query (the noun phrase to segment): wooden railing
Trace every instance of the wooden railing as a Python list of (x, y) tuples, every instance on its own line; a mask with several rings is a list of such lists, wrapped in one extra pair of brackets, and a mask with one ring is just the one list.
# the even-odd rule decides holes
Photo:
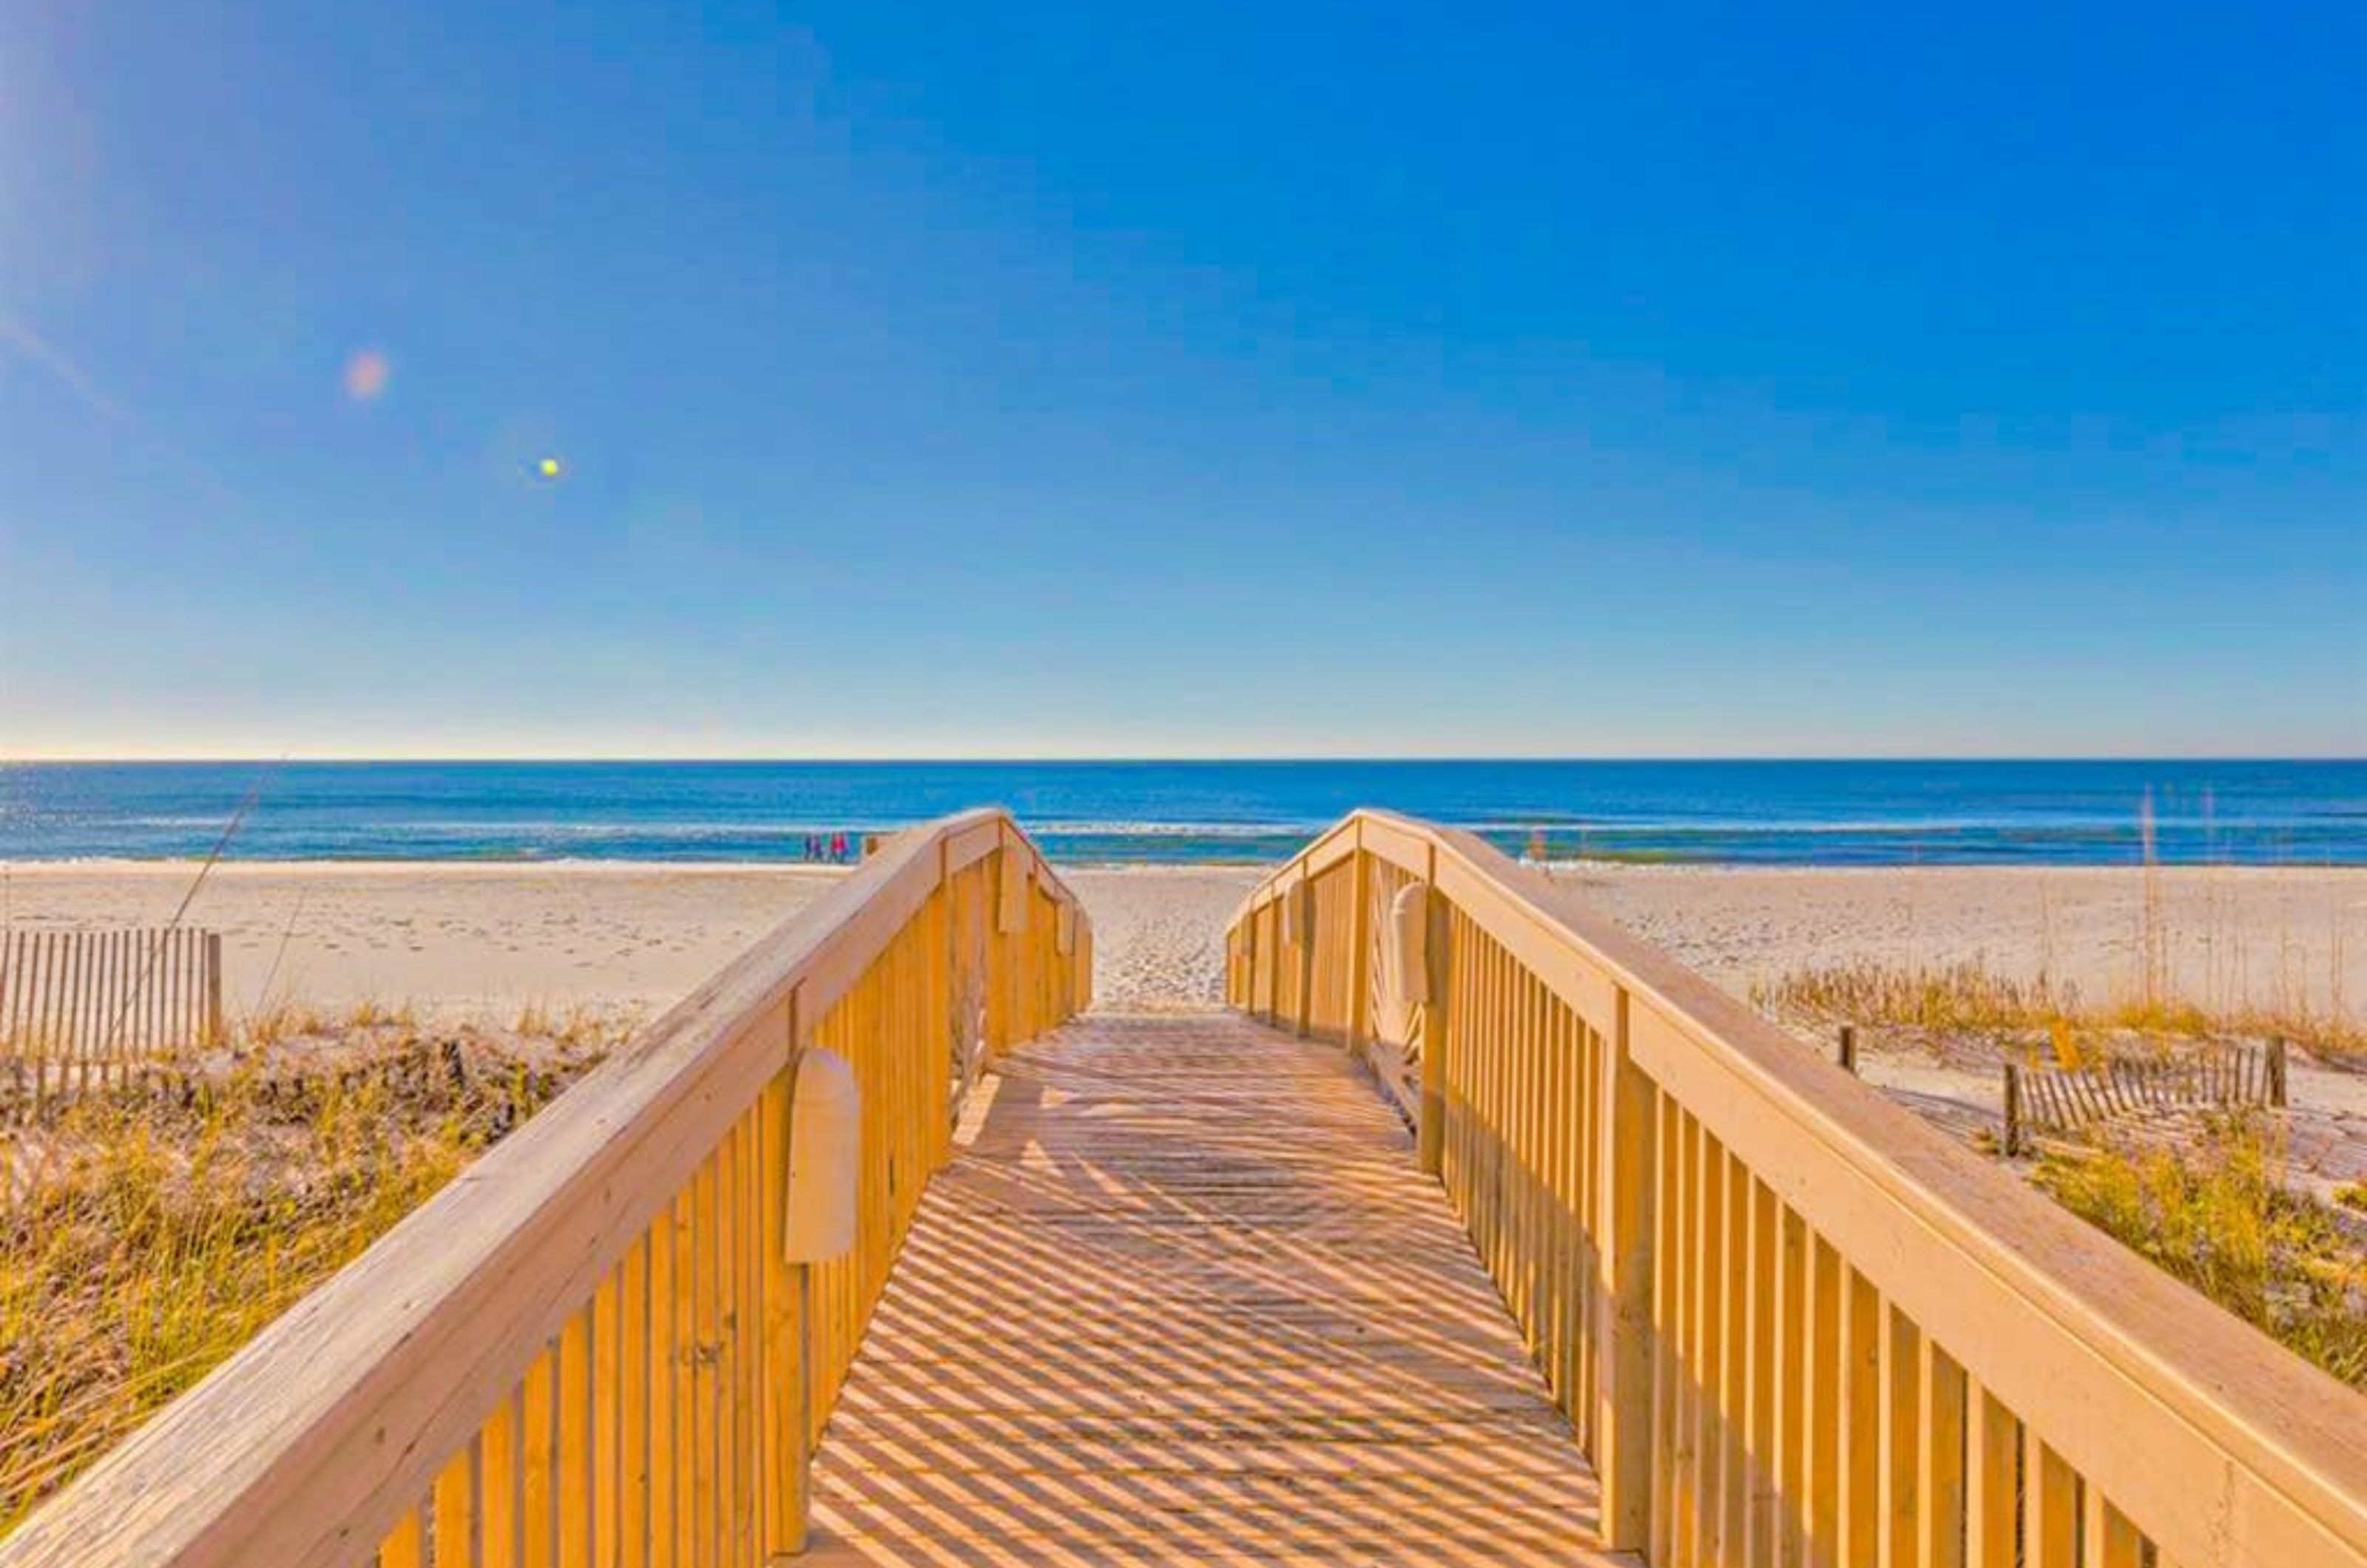
[[(802, 1545), (806, 1461), (929, 1178), (946, 1160), (956, 1100), (980, 1055), (1031, 1037), (1082, 1009), (1090, 986), (1091, 931), (1073, 897), (1005, 816), (976, 811), (907, 832), (647, 1030), (0, 1543), (4, 1568), (133, 1564), (423, 1567), (761, 1565)], [(789, 1101), (799, 1051), (824, 1045), (851, 1062), (862, 1094), (861, 1168), (855, 1249), (798, 1280), (782, 1250)]]
[[(1251, 892), (1227, 936), (1229, 999), (1282, 1026), (1341, 1041), (1373, 1061), (1418, 1123), (1420, 1157), (1439, 1175), (1601, 1476), (1605, 1544), (1663, 1563), (2128, 1568), (2151, 1563), (2287, 1568), (2367, 1562), (2367, 1402), (1798, 1044), (1721, 991), (1468, 834), (1363, 811), (1329, 831)], [(1431, 1005), (1407, 1009), (1380, 980), (1399, 888), (1428, 889)]]

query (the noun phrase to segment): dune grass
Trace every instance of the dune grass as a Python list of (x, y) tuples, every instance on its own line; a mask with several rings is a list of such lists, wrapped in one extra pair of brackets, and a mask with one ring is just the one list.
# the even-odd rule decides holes
[[(336, 1020), (294, 1010), (256, 1021), (238, 1066), (180, 1083), (80, 1098), (46, 1125), (0, 1131), (0, 1534), (399, 1221), (596, 1060), (604, 1042), (585, 1036), (567, 1043), (467, 1031), (424, 1036), (407, 1026), (408, 1010), (370, 1007)], [(298, 1034), (343, 1045), (308, 1059), (267, 1048)]]
[[(2346, 1382), (2367, 1389), (2367, 1247), (2338, 1209), (2302, 1191), (2288, 1178), (2276, 1119), (2251, 1111), (2206, 1116), (2201, 1134), (2146, 1139), (2141, 1129), (2090, 1131), (2083, 1146), (2060, 1146), (2042, 1159), (2031, 1178), (2044, 1193)], [(1976, 963), (1922, 967), (1861, 960), (1806, 969), (1751, 989), (1754, 1002), (1777, 1017), (1901, 1031), (1947, 1055), (2010, 1059), (2038, 1050), (2075, 1058), (2094, 1053), (2174, 1052), (2203, 1043), (2282, 1038), (2330, 1065), (2367, 1069), (2367, 1032), (2345, 1016), (2292, 1009), (2209, 1010), (2150, 983), (2127, 1000), (2089, 1005), (2072, 988), (2000, 975)]]
[(1818, 1021), (1912, 1029), (1929, 1032), (2021, 1039), (2064, 1031), (2074, 1036), (2136, 1035), (2173, 1044), (2183, 1042), (2280, 1037), (2327, 1063), (2367, 1067), (2367, 1027), (2339, 1012), (2293, 1006), (2211, 1008), (2152, 987), (2125, 1000), (2090, 1004), (2072, 987), (2002, 975), (1976, 961), (1933, 966), (1861, 959), (1798, 970), (1751, 987), (1751, 1000), (1766, 1011)]
[(2338, 1378), (2367, 1390), (2367, 1255), (2330, 1207), (2292, 1190), (2282, 1174), (2283, 1152), (2271, 1124), (2258, 1113), (2210, 1117), (2203, 1134), (2165, 1147), (2110, 1144), (2077, 1156), (2052, 1155), (2041, 1162), (2034, 1181), (2063, 1205)]

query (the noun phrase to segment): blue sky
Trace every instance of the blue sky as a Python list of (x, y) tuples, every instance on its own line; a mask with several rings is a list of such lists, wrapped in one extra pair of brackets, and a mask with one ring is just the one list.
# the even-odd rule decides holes
[(2354, 753), (2367, 751), (2367, 125), (2356, 89), (2367, 16), (2356, 4), (1897, 6), (900, 6), (330, 5), (20, 0), (0, 11), (0, 755)]

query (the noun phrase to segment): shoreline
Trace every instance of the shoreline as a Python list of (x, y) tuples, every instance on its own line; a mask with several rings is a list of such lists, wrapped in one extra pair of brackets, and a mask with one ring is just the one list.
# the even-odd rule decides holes
[[(1948, 862), (1850, 863), (1586, 858), (1515, 863), (1557, 879), (1571, 875), (1668, 876), (1763, 875), (1861, 877), (1911, 875), (1998, 876), (2192, 877), (2203, 875), (2367, 877), (2367, 862), (2199, 862), (2169, 863)], [(831, 876), (857, 868), (860, 863), (810, 862), (791, 859), (683, 860), (616, 857), (418, 858), (229, 857), (214, 863), (210, 874), (421, 873), (515, 874), (541, 871), (740, 874), (783, 874)], [(0, 876), (28, 877), (91, 873), (136, 874), (193, 873), (208, 863), (202, 856), (0, 859)], [(1160, 860), (1067, 860), (1046, 855), (1054, 871), (1154, 875), (1204, 871), (1263, 874), (1291, 858)]]

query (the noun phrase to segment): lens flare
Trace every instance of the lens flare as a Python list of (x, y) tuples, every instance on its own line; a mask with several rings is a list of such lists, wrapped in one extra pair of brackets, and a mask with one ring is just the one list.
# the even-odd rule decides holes
[(545, 457), (538, 462), (538, 472), (545, 479), (555, 479), (561, 476), (562, 469), (560, 460), (554, 457)]
[(342, 377), (345, 391), (350, 400), (361, 403), (374, 402), (386, 389), (391, 369), (384, 355), (373, 349), (357, 352), (346, 361)]

